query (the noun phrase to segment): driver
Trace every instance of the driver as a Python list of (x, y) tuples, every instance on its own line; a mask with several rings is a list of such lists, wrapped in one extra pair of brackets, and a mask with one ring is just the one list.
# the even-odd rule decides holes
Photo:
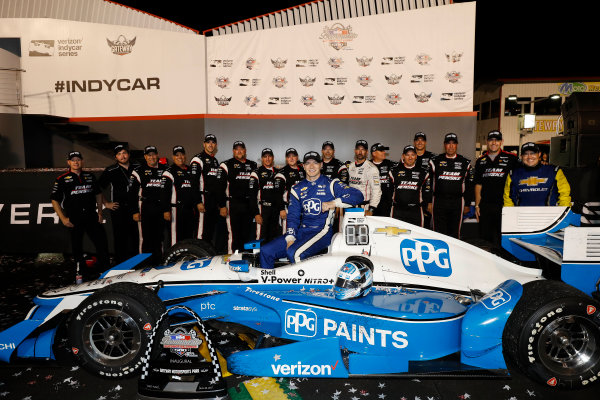
[(329, 246), (333, 235), (332, 224), (336, 206), (346, 208), (363, 202), (363, 194), (358, 190), (350, 187), (336, 179), (332, 180), (321, 174), (322, 163), (319, 153), (312, 151), (305, 154), (303, 160), (306, 178), (292, 187), (290, 191), (290, 204), (288, 210), (286, 235), (278, 237), (261, 248), (260, 261), (262, 268), (273, 269), (275, 260), (287, 256), (290, 262), (294, 263), (316, 254), (323, 249)]

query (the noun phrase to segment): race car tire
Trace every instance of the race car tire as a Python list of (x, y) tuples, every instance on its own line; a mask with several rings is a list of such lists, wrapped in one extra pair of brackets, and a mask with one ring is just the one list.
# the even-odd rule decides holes
[(503, 348), (505, 359), (513, 363), (528, 376), (533, 379), (552, 387), (565, 388), (579, 388), (600, 381), (600, 304), (582, 292), (560, 281), (539, 280), (527, 283), (523, 287), (523, 294), (508, 319), (503, 334)]
[(212, 257), (217, 255), (215, 249), (208, 242), (198, 239), (187, 239), (173, 245), (165, 254), (163, 261), (163, 265), (173, 264), (182, 261), (190, 261), (206, 257)]
[(119, 378), (132, 376), (138, 374), (143, 364), (143, 358), (153, 329), (158, 319), (167, 309), (153, 291), (135, 283), (121, 282), (106, 287), (91, 295), (74, 310), (69, 320), (69, 338), (72, 353), (83, 367), (92, 373), (106, 378)]

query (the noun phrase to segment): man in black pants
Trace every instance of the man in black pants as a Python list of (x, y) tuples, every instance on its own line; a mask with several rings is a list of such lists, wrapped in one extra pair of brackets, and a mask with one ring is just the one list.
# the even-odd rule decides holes
[[(80, 273), (86, 278), (96, 278), (97, 272), (101, 272), (109, 267), (108, 248), (106, 234), (101, 224), (103, 220), (102, 211), (102, 193), (94, 175), (83, 170), (83, 158), (80, 152), (74, 151), (68, 154), (67, 162), (70, 170), (57, 178), (53, 185), (51, 195), (52, 205), (62, 224), (68, 228), (70, 232), (73, 256)], [(88, 235), (95, 247), (98, 259), (97, 270), (95, 274), (85, 266), (82, 243), (84, 232)]]
[(457, 153), (458, 140), (456, 133), (447, 133), (444, 139), (444, 145), (445, 153), (434, 157), (430, 162), (430, 170), (432, 185), (433, 202), (428, 204), (428, 211), (432, 213), (433, 219), (433, 230), (456, 238), (460, 238), (463, 213), (468, 212), (473, 195), (472, 193), (473, 171), (469, 160)]
[(497, 130), (493, 130), (488, 133), (487, 140), (487, 150), (475, 163), (474, 191), (475, 197), (475, 210), (479, 225), (479, 234), (481, 238), (499, 246), (501, 241), (501, 225), (504, 187), (508, 174), (518, 165), (518, 160), (517, 156), (511, 153), (503, 151), (501, 147), (503, 143), (502, 133)]
[(393, 188), (390, 182), (389, 174), (396, 165), (396, 163), (386, 158), (386, 152), (389, 148), (380, 143), (376, 143), (371, 146), (371, 162), (378, 168), (380, 175), (380, 183), (382, 195), (379, 203), (373, 214), (375, 216), (384, 216), (389, 217), (391, 215)]
[(280, 214), (282, 229), (282, 234), (285, 234), (287, 229), (287, 209), (289, 205), (290, 190), (295, 184), (301, 181), (305, 178), (305, 173), (302, 164), (298, 163), (298, 154), (296, 148), (290, 148), (286, 150), (286, 166), (279, 170), (275, 177), (277, 187), (278, 185), (283, 205)]
[(220, 215), (225, 218), (228, 230), (228, 239), (227, 250), (230, 254), (237, 250), (243, 250), (244, 243), (253, 239), (255, 234), (253, 222), (253, 216), (249, 207), (250, 195), (249, 181), (252, 171), (257, 170), (257, 163), (246, 159), (246, 148), (244, 142), (236, 140), (233, 144), (233, 157), (220, 164), (222, 170), (221, 181), (221, 194), (219, 203), (220, 211)]
[(161, 208), (163, 212), (163, 217), (165, 221), (170, 221), (171, 245), (175, 244), (179, 241), (192, 238), (194, 237), (195, 215), (199, 199), (198, 191), (194, 189), (192, 182), (192, 177), (186, 162), (185, 148), (179, 145), (173, 148), (173, 164), (163, 173), (161, 181)]
[(266, 148), (262, 150), (261, 158), (262, 164), (257, 170), (252, 172), (249, 182), (250, 196), (249, 196), (251, 215), (255, 215), (256, 229), (256, 240), (263, 239), (267, 242), (280, 235), (281, 231), (279, 223), (280, 212), (283, 208), (283, 203), (281, 193), (279, 186), (279, 180), (275, 178), (278, 172), (273, 166), (274, 157), (271, 148)]
[(198, 221), (197, 238), (205, 240), (216, 246), (219, 241), (215, 236), (217, 224), (219, 223), (219, 210), (217, 202), (220, 188), (220, 184), (219, 180), (221, 171), (218, 161), (215, 157), (217, 150), (217, 139), (215, 135), (209, 134), (205, 136), (203, 145), (204, 150), (193, 157), (190, 166), (191, 174), (193, 178), (193, 183), (200, 196), (200, 202), (198, 205), (199, 216)]
[(162, 176), (165, 168), (158, 163), (158, 152), (156, 146), (147, 146), (144, 150), (145, 166), (141, 166), (134, 170), (132, 174), (129, 193), (130, 197), (129, 203), (133, 214), (133, 220), (137, 222), (139, 235), (139, 253), (152, 253), (151, 261), (155, 265), (160, 264), (162, 257), (164, 222), (162, 212), (160, 205), (161, 187)]
[(115, 261), (117, 264), (126, 260), (138, 253), (138, 227), (131, 215), (131, 209), (128, 203), (129, 199), (128, 193), (131, 175), (135, 168), (139, 167), (139, 164), (130, 163), (130, 155), (128, 150), (122, 145), (117, 145), (114, 149), (116, 163), (106, 168), (99, 178), (99, 184), (104, 189), (110, 186), (110, 200), (105, 202), (105, 206), (110, 210), (113, 232)]
[[(427, 142), (427, 138), (425, 132), (415, 132), (413, 143), (416, 150), (417, 157), (416, 164), (425, 170), (429, 172), (429, 162), (436, 154), (431, 152), (426, 149)], [(431, 213), (428, 211), (426, 205), (423, 211), (424, 215), (424, 227), (430, 229), (431, 229), (432, 219)]]

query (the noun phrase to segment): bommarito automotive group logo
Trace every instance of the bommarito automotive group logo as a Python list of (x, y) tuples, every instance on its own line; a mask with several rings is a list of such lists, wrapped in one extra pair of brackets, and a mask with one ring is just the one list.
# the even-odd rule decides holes
[(324, 43), (328, 43), (330, 46), (336, 50), (346, 49), (350, 51), (347, 44), (359, 36), (357, 34), (352, 32), (352, 28), (350, 25), (346, 26), (340, 23), (334, 23), (331, 27), (327, 26), (323, 27), (323, 31), (319, 37)]
[(129, 40), (123, 35), (119, 35), (116, 40), (112, 41), (108, 38), (106, 39), (109, 47), (110, 47), (113, 54), (120, 55), (126, 55), (131, 53), (136, 42), (136, 37), (130, 40)]

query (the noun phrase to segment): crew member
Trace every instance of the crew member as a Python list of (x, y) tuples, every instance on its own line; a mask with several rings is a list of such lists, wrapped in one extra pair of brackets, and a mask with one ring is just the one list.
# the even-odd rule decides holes
[(199, 196), (192, 183), (193, 178), (186, 163), (186, 156), (184, 146), (178, 145), (173, 148), (173, 164), (168, 167), (163, 173), (161, 181), (161, 205), (164, 221), (170, 221), (171, 246), (184, 239), (189, 239), (194, 237), (194, 219), (199, 201)]
[(249, 198), (251, 214), (255, 216), (256, 230), (256, 240), (263, 239), (268, 242), (280, 234), (279, 216), (283, 206), (279, 185), (279, 181), (275, 178), (278, 172), (273, 165), (274, 158), (272, 150), (269, 148), (262, 149), (261, 158), (262, 165), (256, 170), (252, 172), (249, 182), (250, 194)]
[(312, 151), (305, 154), (303, 161), (306, 179), (295, 185), (290, 192), (290, 202), (287, 218), (287, 232), (285, 236), (280, 236), (261, 248), (260, 257), (261, 267), (273, 269), (275, 260), (287, 256), (291, 263), (298, 262), (319, 252), (330, 245), (333, 234), (332, 225), (335, 207), (348, 207), (362, 202), (363, 197), (359, 190), (351, 188), (336, 179), (332, 180), (321, 174), (322, 165), (320, 155), (316, 152)]
[(367, 160), (368, 144), (365, 140), (358, 140), (355, 145), (355, 157), (354, 162), (349, 162), (348, 170), (349, 178), (349, 186), (360, 190), (364, 199), (361, 205), (365, 210), (365, 215), (373, 215), (379, 204), (382, 194), (379, 175), (379, 170), (371, 162)]
[(521, 148), (522, 165), (514, 169), (511, 174), (507, 177), (504, 190), (504, 206), (562, 206), (571, 207), (570, 186), (561, 168), (553, 165), (543, 165), (541, 161), (541, 153), (539, 148), (535, 143), (527, 142)]
[(151, 261), (155, 265), (159, 265), (162, 259), (162, 254), (164, 230), (164, 224), (163, 213), (160, 205), (162, 176), (165, 168), (158, 163), (158, 149), (154, 146), (146, 146), (144, 150), (144, 157), (146, 164), (133, 171), (130, 181), (129, 198), (129, 202), (133, 215), (133, 220), (137, 222), (139, 235), (139, 253), (152, 253)]
[(402, 161), (398, 166), (393, 168), (389, 175), (393, 192), (393, 212), (392, 217), (419, 226), (423, 227), (424, 223), (424, 215), (423, 211), (424, 205), (428, 204), (431, 200), (430, 182), (428, 170), (424, 169), (421, 165), (417, 164), (417, 154), (414, 146), (410, 145), (403, 148)]
[(378, 206), (374, 212), (374, 216), (390, 216), (392, 205), (393, 188), (390, 182), (389, 178), (391, 170), (396, 166), (396, 163), (386, 158), (386, 150), (389, 150), (389, 147), (384, 146), (380, 143), (377, 143), (371, 146), (371, 162), (379, 169), (380, 184), (382, 195)]
[(286, 150), (286, 166), (279, 170), (275, 177), (280, 191), (283, 204), (282, 210), (280, 212), (280, 216), (282, 228), (282, 233), (285, 234), (287, 227), (286, 223), (287, 211), (289, 204), (289, 196), (291, 188), (298, 182), (299, 182), (305, 178), (305, 173), (302, 165), (298, 163), (298, 154), (296, 148), (290, 148)]
[[(431, 152), (426, 149), (427, 143), (427, 138), (425, 132), (417, 132), (414, 136), (413, 144), (416, 150), (417, 156), (416, 164), (420, 166), (425, 170), (429, 170), (429, 162), (436, 154)], [(432, 218), (431, 214), (425, 205), (423, 212), (424, 214), (424, 224), (423, 226), (429, 229), (431, 228)]]
[(430, 171), (432, 183), (433, 202), (428, 204), (428, 210), (433, 214), (433, 227), (435, 231), (460, 239), (460, 235), (463, 213), (468, 213), (472, 199), (472, 190), (473, 172), (469, 160), (457, 153), (458, 139), (456, 133), (447, 133), (444, 139), (444, 145), (445, 153), (433, 157), (430, 162)]
[(488, 133), (487, 140), (487, 150), (482, 156), (478, 158), (475, 164), (474, 177), (475, 211), (479, 224), (479, 237), (496, 245), (500, 245), (501, 239), (501, 226), (504, 186), (508, 175), (519, 163), (516, 155), (502, 150), (503, 139), (501, 131), (493, 130)]
[(95, 247), (98, 260), (97, 269), (99, 273), (109, 267), (108, 248), (106, 234), (102, 225), (103, 218), (102, 213), (102, 193), (95, 177), (92, 173), (83, 170), (83, 157), (79, 151), (71, 151), (67, 157), (68, 171), (57, 178), (52, 186), (51, 199), (54, 210), (64, 226), (68, 228), (71, 238), (72, 252), (78, 271), (86, 278), (95, 278), (94, 273), (85, 267), (85, 262), (83, 256), (83, 234), (87, 234)]
[(220, 215), (226, 218), (226, 222), (228, 230), (228, 252), (231, 253), (236, 250), (243, 250), (243, 244), (254, 239), (255, 233), (253, 226), (253, 219), (254, 215), (250, 209), (250, 193), (249, 182), (252, 171), (256, 170), (257, 166), (256, 162), (246, 159), (246, 147), (243, 141), (235, 141), (233, 144), (233, 157), (220, 164), (221, 172), (221, 193), (223, 194), (219, 202), (220, 211)]
[(194, 186), (200, 196), (200, 202), (197, 206), (199, 213), (197, 232), (197, 238), (205, 240), (216, 246), (218, 241), (215, 236), (219, 222), (219, 215), (218, 198), (220, 187), (220, 175), (221, 171), (218, 160), (215, 157), (217, 150), (217, 140), (216, 136), (212, 134), (205, 135), (203, 146), (204, 150), (192, 158), (190, 166), (190, 172), (192, 176)]
[(114, 156), (116, 163), (106, 168), (101, 175), (99, 179), (100, 186), (104, 189), (110, 186), (110, 200), (105, 202), (105, 205), (110, 211), (113, 233), (115, 260), (117, 264), (130, 258), (138, 253), (138, 226), (132, 218), (130, 205), (128, 203), (129, 197), (128, 193), (131, 175), (134, 170), (139, 167), (139, 164), (130, 162), (130, 153), (124, 145), (120, 144), (114, 147)]
[(346, 164), (335, 157), (335, 148), (333, 142), (329, 141), (325, 141), (322, 145), (322, 163), (323, 167), (321, 173), (326, 176), (330, 179), (338, 179), (342, 182), (348, 184), (348, 173)]

